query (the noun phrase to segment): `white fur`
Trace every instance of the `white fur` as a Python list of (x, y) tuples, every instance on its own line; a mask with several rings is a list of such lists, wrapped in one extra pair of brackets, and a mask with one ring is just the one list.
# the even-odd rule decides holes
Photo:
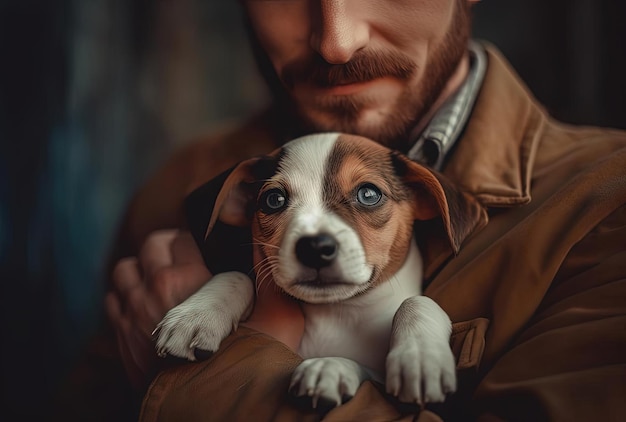
[(217, 351), (222, 340), (237, 328), (240, 321), (246, 318), (251, 312), (254, 300), (254, 290), (252, 281), (245, 274), (237, 272), (228, 272), (215, 275), (212, 279), (184, 302), (170, 310), (159, 324), (153, 334), (157, 337), (156, 347), (159, 356), (171, 355), (195, 361), (194, 351), (196, 348), (212, 352)]
[(386, 361), (386, 391), (404, 402), (419, 403), (444, 401), (446, 394), (456, 391), (455, 361), (449, 345), (451, 330), (451, 321), (445, 312), (430, 298), (423, 296), (414, 296), (405, 300), (395, 314), (389, 352)]
[[(311, 396), (315, 407), (320, 397), (339, 406), (345, 396), (353, 396), (361, 383), (368, 378), (385, 380), (387, 391), (406, 403), (443, 402), (446, 394), (456, 389), (455, 364), (449, 345), (451, 322), (443, 310), (431, 299), (421, 296), (422, 259), (413, 239), (404, 264), (396, 274), (376, 287), (364, 292), (372, 273), (357, 233), (337, 216), (323, 207), (322, 185), (326, 172), (324, 165), (337, 139), (337, 134), (312, 135), (286, 144), (286, 159), (277, 171), (288, 184), (293, 215), (281, 245), (279, 264), (273, 275), (275, 283), (290, 294), (304, 301), (302, 308), (305, 319), (305, 328), (298, 352), (305, 359), (292, 375), (291, 390), (297, 395)], [(166, 353), (194, 360), (193, 348), (215, 351), (221, 342), (249, 312), (253, 302), (252, 282), (241, 273), (227, 273), (217, 275), (189, 299), (168, 313), (157, 329), (159, 353)], [(294, 252), (296, 242), (302, 235), (314, 235), (321, 232), (334, 234), (341, 246), (335, 263), (317, 272), (299, 263)], [(308, 281), (312, 277), (322, 277), (329, 280), (340, 279), (344, 284), (323, 288), (298, 285), (297, 281)]]

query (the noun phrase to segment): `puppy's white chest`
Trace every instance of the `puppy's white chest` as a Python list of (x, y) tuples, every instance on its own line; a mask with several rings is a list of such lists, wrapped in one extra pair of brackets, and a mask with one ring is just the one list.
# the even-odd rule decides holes
[(343, 357), (351, 359), (370, 369), (380, 373), (384, 368), (384, 362), (389, 346), (389, 341), (393, 316), (397, 308), (387, 308), (376, 314), (368, 313), (358, 313), (346, 306), (334, 305), (337, 312), (324, 312), (318, 308), (311, 316), (311, 312), (306, 313), (305, 330), (298, 353), (304, 358), (321, 357)]
[(303, 304), (302, 308), (305, 316), (305, 331), (299, 347), (299, 353), (303, 358), (322, 357), (342, 357), (351, 359), (381, 375), (384, 373), (386, 355), (388, 353), (394, 315), (405, 299), (421, 294), (422, 260), (415, 243), (411, 241), (411, 247), (404, 265), (392, 278), (366, 293), (342, 302), (329, 304)]

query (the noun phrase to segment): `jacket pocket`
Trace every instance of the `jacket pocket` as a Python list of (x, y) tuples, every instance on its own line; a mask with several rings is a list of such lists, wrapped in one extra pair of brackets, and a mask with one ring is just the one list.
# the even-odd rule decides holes
[(457, 363), (457, 370), (461, 372), (469, 371), (477, 373), (482, 357), (485, 345), (485, 335), (489, 324), (489, 320), (485, 318), (477, 318), (472, 320), (461, 322), (453, 323), (450, 344)]

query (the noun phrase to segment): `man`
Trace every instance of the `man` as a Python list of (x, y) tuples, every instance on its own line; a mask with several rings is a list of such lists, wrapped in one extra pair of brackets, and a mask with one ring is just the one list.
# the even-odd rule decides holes
[[(286, 398), (287, 382), (300, 358), (276, 340), (242, 328), (226, 340), (218, 353), (206, 362), (172, 367), (153, 378), (165, 363), (156, 358), (150, 333), (165, 313), (211, 278), (188, 232), (171, 230), (184, 227), (183, 200), (193, 189), (242, 159), (268, 152), (288, 139), (312, 131), (341, 130), (371, 137), (437, 169), (477, 197), (488, 210), (490, 223), (472, 233), (454, 258), (435, 227), (425, 228), (419, 245), (425, 258), (426, 293), (439, 303), (455, 323), (451, 344), (458, 361), (460, 389), (445, 405), (422, 411), (393, 402), (376, 384), (365, 382), (351, 401), (325, 415), (328, 420), (454, 419), (467, 420), (624, 420), (626, 387), (626, 242), (626, 133), (608, 130), (568, 127), (549, 118), (494, 48), (469, 42), (471, 0), (403, 0), (388, 2), (373, 0), (310, 0), (276, 1), (247, 0), (242, 2), (259, 63), (276, 99), (272, 107), (243, 127), (196, 144), (178, 153), (139, 193), (130, 207), (118, 244), (118, 261), (106, 305), (127, 375), (142, 394), (151, 382), (142, 407), (142, 420), (317, 420), (317, 414), (302, 410)], [(275, 310), (278, 318), (301, 319), (296, 305), (283, 297), (283, 308)]]

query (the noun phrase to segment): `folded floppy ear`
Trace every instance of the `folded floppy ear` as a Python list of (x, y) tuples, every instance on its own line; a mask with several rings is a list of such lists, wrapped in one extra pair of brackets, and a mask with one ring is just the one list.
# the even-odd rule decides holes
[(262, 159), (261, 157), (257, 157), (242, 162), (230, 171), (217, 195), (205, 234), (205, 239), (210, 233), (218, 220), (225, 224), (232, 226), (241, 227), (249, 226), (251, 217), (251, 206), (256, 197), (258, 186), (255, 169)]
[(415, 195), (414, 204), (414, 220), (427, 220), (440, 216), (451, 246), (455, 254), (459, 252), (461, 244), (474, 229), (485, 224), (487, 220), (486, 211), (476, 198), (470, 194), (462, 191), (442, 175), (431, 170), (415, 162), (400, 154), (393, 153), (392, 160), (397, 173), (410, 188)]
[(275, 172), (277, 160), (275, 156), (264, 156), (249, 159), (226, 171), (195, 190), (186, 198), (185, 205), (188, 226), (201, 251), (208, 268), (214, 273), (229, 271), (248, 272), (251, 268), (252, 253), (250, 224), (258, 191), (265, 180)]

